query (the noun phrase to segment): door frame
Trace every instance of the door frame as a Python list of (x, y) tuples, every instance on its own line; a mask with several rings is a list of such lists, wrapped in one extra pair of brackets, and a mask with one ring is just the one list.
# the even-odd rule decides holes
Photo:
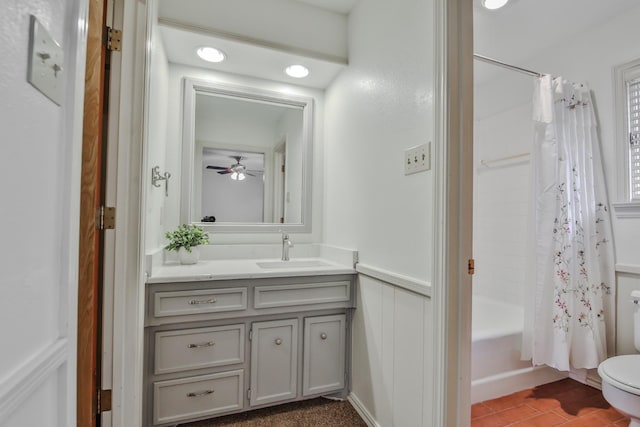
[(471, 305), (471, 276), (468, 271), (468, 261), (472, 259), (473, 157), (473, 2), (466, 0), (436, 0), (436, 7), (436, 75), (437, 89), (435, 115), (436, 135), (434, 171), (434, 305), (434, 337), (435, 359), (433, 363), (434, 381), (434, 405), (433, 426), (466, 426), (470, 425)]
[(112, 55), (111, 64), (112, 86), (110, 92), (109, 119), (109, 144), (113, 145), (107, 154), (112, 165), (107, 175), (107, 201), (116, 207), (115, 228), (109, 236), (108, 270), (105, 274), (113, 284), (106, 299), (103, 331), (110, 346), (104, 357), (108, 362), (102, 379), (105, 385), (110, 384), (112, 391), (112, 409), (109, 415), (102, 418), (103, 426), (120, 426), (125, 427), (142, 425), (144, 294), (144, 220), (146, 191), (143, 171), (147, 170), (143, 160), (143, 139), (145, 126), (143, 109), (147, 83), (144, 78), (146, 69), (147, 7), (146, 2), (137, 0), (113, 0), (112, 19), (113, 28), (122, 29), (121, 51), (116, 55)]

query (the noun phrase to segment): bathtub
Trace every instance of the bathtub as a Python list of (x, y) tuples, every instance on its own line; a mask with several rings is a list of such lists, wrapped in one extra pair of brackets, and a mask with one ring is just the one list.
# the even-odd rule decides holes
[(473, 300), (472, 323), (472, 335), (471, 398), (473, 403), (491, 399), (567, 377), (567, 374), (545, 366), (533, 367), (530, 361), (520, 361), (520, 352), (524, 319), (524, 312), (523, 307), (506, 303), (480, 296), (474, 295)]

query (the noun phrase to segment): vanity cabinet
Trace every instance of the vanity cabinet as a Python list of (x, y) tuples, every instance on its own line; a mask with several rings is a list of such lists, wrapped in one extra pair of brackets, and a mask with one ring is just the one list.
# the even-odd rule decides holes
[(146, 284), (144, 426), (169, 426), (328, 394), (345, 397), (348, 391), (349, 332), (351, 313), (354, 306), (353, 274), (334, 275)]
[(298, 319), (287, 319), (267, 322), (257, 322), (252, 325), (251, 346), (251, 385), (249, 397), (251, 407), (295, 398), (297, 394), (297, 373), (298, 347), (297, 343), (298, 331)]

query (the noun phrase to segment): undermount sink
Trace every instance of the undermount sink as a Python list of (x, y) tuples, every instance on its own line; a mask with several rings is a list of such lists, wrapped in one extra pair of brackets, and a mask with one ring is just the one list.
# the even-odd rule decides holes
[(325, 267), (330, 265), (320, 260), (291, 260), (289, 261), (279, 261), (259, 262), (255, 263), (261, 268), (266, 269), (277, 269), (298, 268), (321, 267)]

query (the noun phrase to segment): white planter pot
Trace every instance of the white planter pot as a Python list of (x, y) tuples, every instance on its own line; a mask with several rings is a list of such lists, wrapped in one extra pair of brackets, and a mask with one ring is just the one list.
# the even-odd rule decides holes
[(189, 253), (184, 247), (180, 247), (178, 251), (178, 256), (181, 264), (187, 265), (192, 264), (196, 264), (198, 261), (200, 256), (198, 247), (192, 247)]

